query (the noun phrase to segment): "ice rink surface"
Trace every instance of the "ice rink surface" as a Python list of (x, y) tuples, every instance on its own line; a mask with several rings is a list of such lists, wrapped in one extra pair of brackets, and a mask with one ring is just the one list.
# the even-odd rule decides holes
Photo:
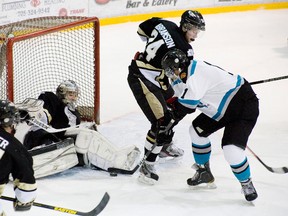
[[(288, 174), (276, 174), (269, 172), (248, 150), (247, 153), (250, 163), (253, 181), (259, 196), (257, 200), (252, 204), (245, 201), (240, 185), (233, 175), (225, 160), (220, 146), (222, 131), (217, 132), (211, 136), (212, 145), (211, 168), (216, 180), (217, 189), (192, 189), (187, 186), (186, 179), (192, 176), (194, 172), (191, 168), (193, 160), (188, 129), (193, 119), (198, 114), (197, 112), (186, 117), (175, 129), (174, 142), (186, 151), (183, 158), (175, 163), (159, 163), (156, 168), (160, 177), (158, 184), (153, 186), (140, 184), (137, 180), (138, 172), (131, 176), (118, 175), (118, 177), (110, 177), (107, 173), (78, 167), (56, 175), (38, 180), (38, 193), (37, 202), (83, 211), (89, 211), (96, 206), (105, 192), (110, 193), (111, 199), (107, 206), (100, 215), (105, 216), (189, 216), (193, 215), (210, 216), (286, 216), (288, 211)], [(219, 66), (233, 73), (242, 75), (250, 82), (287, 75), (288, 71), (288, 9), (279, 10), (264, 10), (208, 15), (204, 15), (207, 30), (204, 35), (192, 44), (195, 52), (195, 59), (202, 59)], [(116, 145), (123, 146), (133, 143), (143, 150), (145, 135), (150, 126), (133, 97), (126, 80), (128, 72), (127, 68), (136, 51), (144, 49), (144, 44), (136, 33), (139, 23), (134, 22), (101, 27), (101, 124), (98, 128), (100, 132)], [(248, 144), (267, 165), (274, 167), (288, 166), (288, 114), (287, 110), (288, 102), (288, 79), (252, 86), (260, 99), (260, 116)], [(8, 216), (20, 215), (31, 216), (60, 216), (69, 214), (33, 207), (30, 212), (14, 213), (11, 202), (0, 200)], [(12, 184), (8, 183), (3, 195), (14, 196)], [(172, 20), (179, 24), (179, 19), (173, 18)]]

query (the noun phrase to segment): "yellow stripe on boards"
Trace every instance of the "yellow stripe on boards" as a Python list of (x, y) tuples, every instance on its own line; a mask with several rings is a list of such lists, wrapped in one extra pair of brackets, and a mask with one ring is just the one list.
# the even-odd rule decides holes
[[(283, 9), (288, 8), (288, 2), (277, 2), (277, 3), (255, 4), (239, 5), (227, 6), (223, 6), (207, 8), (194, 8), (202, 14), (214, 14), (218, 13), (235, 12), (242, 11), (257, 10), (261, 10), (266, 9), (264, 10), (275, 9)], [(100, 18), (100, 26), (107, 25), (117, 24), (121, 23), (130, 22), (142, 21), (156, 16), (157, 17), (167, 18), (170, 17), (180, 17), (185, 10), (177, 10), (177, 11), (155, 12), (156, 13), (142, 14), (136, 14), (127, 16), (123, 16), (107, 18)]]

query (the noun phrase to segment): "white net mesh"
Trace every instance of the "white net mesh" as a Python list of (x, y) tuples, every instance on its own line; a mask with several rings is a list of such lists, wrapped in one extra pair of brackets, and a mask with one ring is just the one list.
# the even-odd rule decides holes
[(75, 81), (79, 87), (80, 93), (78, 103), (79, 109), (83, 119), (99, 121), (99, 91), (98, 93), (99, 85), (99, 70), (99, 28), (99, 24), (98, 19), (87, 18), (83, 17), (43, 17), (19, 22), (0, 27), (0, 71), (1, 79), (0, 88), (1, 98), (7, 98), (18, 103), (29, 97), (37, 98), (42, 91), (50, 91), (55, 92), (58, 85), (63, 81), (69, 79)]

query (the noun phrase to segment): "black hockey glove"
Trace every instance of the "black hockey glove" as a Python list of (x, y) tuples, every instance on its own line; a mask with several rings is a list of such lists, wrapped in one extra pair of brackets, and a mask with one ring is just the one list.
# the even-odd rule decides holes
[(23, 203), (21, 202), (16, 198), (14, 202), (14, 207), (15, 211), (25, 211), (30, 210), (32, 205), (33, 205), (34, 200), (30, 202), (26, 203)]
[(183, 119), (186, 115), (187, 114), (189, 114), (195, 112), (195, 109), (190, 109), (186, 107), (185, 107), (178, 102), (178, 98), (176, 97), (172, 97), (167, 100), (166, 101), (168, 109), (169, 110), (171, 114), (173, 119), (178, 122)]

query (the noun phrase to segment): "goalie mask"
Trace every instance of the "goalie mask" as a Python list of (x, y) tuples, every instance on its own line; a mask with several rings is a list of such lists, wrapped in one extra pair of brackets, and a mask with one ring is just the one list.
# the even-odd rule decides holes
[(178, 49), (174, 49), (169, 51), (163, 56), (161, 63), (163, 69), (166, 76), (170, 78), (174, 78), (176, 76), (175, 74), (175, 70), (179, 70), (180, 73), (187, 70), (187, 66), (189, 65), (189, 61), (184, 52)]
[(77, 85), (74, 81), (70, 80), (65, 80), (67, 81), (64, 81), (58, 86), (56, 90), (56, 94), (58, 97), (60, 99), (66, 104), (68, 105), (70, 109), (75, 110), (75, 108), (79, 93), (79, 89)]
[(203, 16), (198, 11), (188, 10), (184, 12), (181, 17), (180, 26), (181, 28), (184, 32), (193, 28), (194, 27), (196, 27), (198, 30), (205, 31), (205, 22)]
[(20, 122), (20, 118), (18, 110), (13, 103), (7, 100), (0, 100), (0, 126), (3, 127), (7, 127), (11, 126), (16, 125)]

